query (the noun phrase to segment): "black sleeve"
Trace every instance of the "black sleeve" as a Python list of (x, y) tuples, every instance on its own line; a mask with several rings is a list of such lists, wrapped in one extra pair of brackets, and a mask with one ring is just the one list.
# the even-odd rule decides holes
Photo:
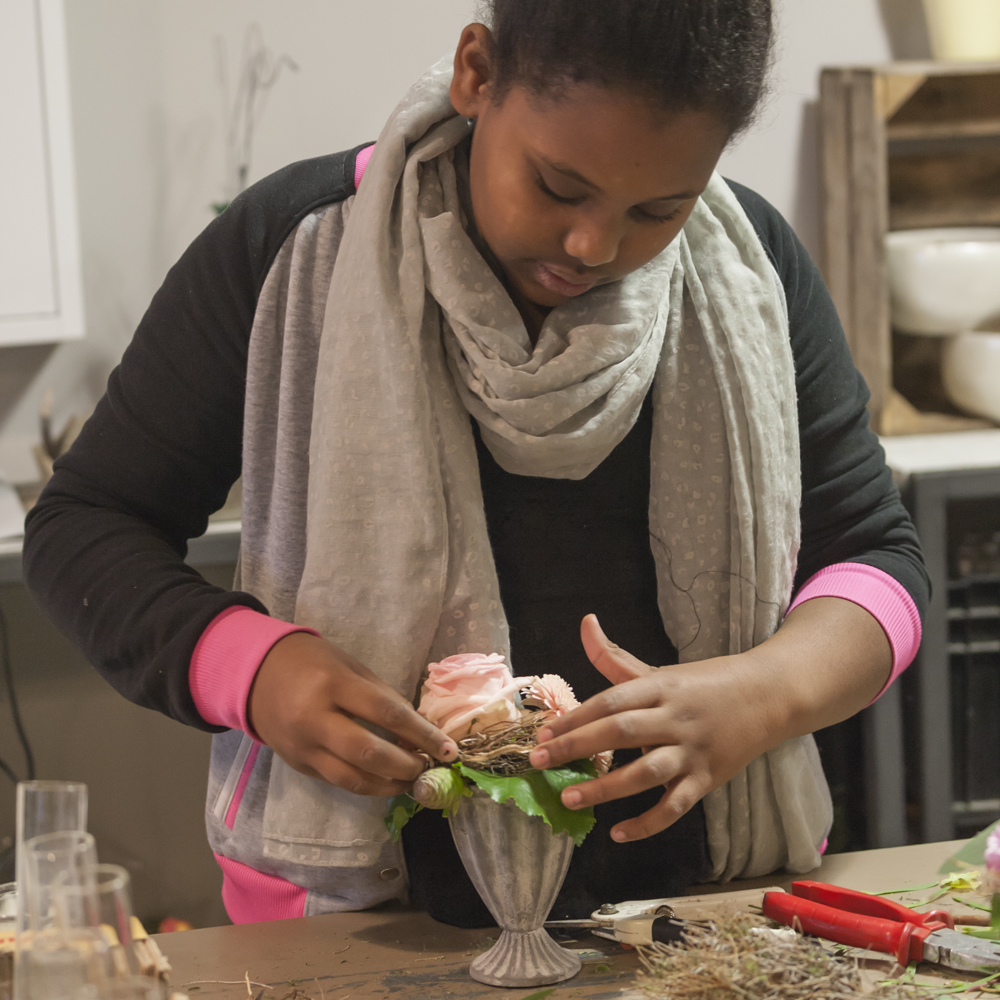
[(292, 164), (242, 193), (194, 242), (168, 274), (109, 381), (106, 392), (69, 453), (57, 461), (52, 478), (26, 520), (24, 579), (37, 602), (125, 698), (198, 728), (217, 731), (198, 715), (187, 683), (190, 658), (200, 635), (217, 613), (234, 604), (267, 611), (252, 595), (214, 588), (184, 562), (188, 540), (205, 532), (209, 514), (220, 508), (241, 470), (244, 397), (249, 339), (258, 295), (271, 263), (286, 238), (307, 213), (353, 193), (356, 150)]
[(869, 424), (867, 385), (854, 366), (833, 302), (811, 258), (783, 217), (759, 195), (741, 185), (729, 182), (765, 246), (785, 289), (797, 384), (802, 470), (802, 540), (795, 589), (820, 569), (839, 562), (858, 562), (878, 568), (896, 579), (911, 595), (923, 619), (930, 597), (930, 586), (916, 532), (885, 463), (884, 452)]

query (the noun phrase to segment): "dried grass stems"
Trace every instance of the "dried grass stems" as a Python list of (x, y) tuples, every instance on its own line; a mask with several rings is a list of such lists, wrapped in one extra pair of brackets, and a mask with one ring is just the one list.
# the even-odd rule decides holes
[(791, 938), (758, 932), (773, 925), (763, 917), (743, 913), (705, 926), (688, 924), (683, 942), (666, 944), (657, 942), (650, 948), (638, 949), (644, 969), (639, 972), (635, 986), (650, 1000), (798, 1000), (846, 1000), (864, 995), (881, 1000), (915, 1000), (929, 995), (916, 985), (880, 984), (871, 992), (864, 991), (857, 962), (829, 954), (816, 940), (799, 935)]
[(459, 760), (468, 767), (496, 775), (507, 776), (520, 775), (532, 769), (527, 757), (536, 746), (538, 730), (544, 725), (546, 713), (537, 712), (514, 721), (495, 723), (479, 733), (468, 736), (457, 741)]

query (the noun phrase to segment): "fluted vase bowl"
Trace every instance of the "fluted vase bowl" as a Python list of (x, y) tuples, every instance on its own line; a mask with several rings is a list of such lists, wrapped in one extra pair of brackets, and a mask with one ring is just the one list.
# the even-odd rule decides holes
[(498, 941), (469, 965), (472, 978), (484, 984), (506, 987), (526, 987), (557, 983), (573, 976), (582, 968), (579, 956), (559, 946), (542, 926), (565, 878), (574, 846), (572, 838), (566, 833), (555, 835), (541, 817), (527, 815), (511, 801), (499, 805), (478, 788), (471, 798), (464, 798), (449, 819), (453, 839), (470, 878), (502, 931)]

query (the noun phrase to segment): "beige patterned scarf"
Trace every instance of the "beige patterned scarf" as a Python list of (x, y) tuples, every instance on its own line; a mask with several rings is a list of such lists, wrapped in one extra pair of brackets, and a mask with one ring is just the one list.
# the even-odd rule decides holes
[[(306, 559), (294, 617), (352, 653), (411, 700), (427, 662), (461, 651), (508, 652), (508, 636), (485, 520), (470, 413), (499, 465), (514, 474), (579, 479), (591, 472), (629, 432), (651, 385), (654, 399), (650, 524), (664, 626), (686, 662), (750, 649), (776, 631), (789, 600), (799, 541), (800, 470), (795, 385), (783, 291), (752, 226), (725, 182), (715, 175), (680, 236), (655, 260), (619, 282), (595, 289), (551, 311), (534, 346), (510, 298), (463, 228), (452, 152), (471, 127), (449, 104), (450, 62), (442, 60), (409, 91), (383, 130), (352, 209), (335, 265), (323, 328), (313, 408)], [(704, 800), (715, 877), (754, 876), (785, 866), (796, 873), (814, 868), (831, 819), (830, 799), (811, 735), (778, 745)], [(357, 867), (385, 840), (384, 800), (359, 797), (299, 774), (274, 757), (264, 823), (267, 852), (304, 864)]]

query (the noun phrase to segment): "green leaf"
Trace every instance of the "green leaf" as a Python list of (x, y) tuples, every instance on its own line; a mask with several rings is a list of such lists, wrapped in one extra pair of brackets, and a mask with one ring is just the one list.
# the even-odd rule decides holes
[(992, 927), (980, 928), (968, 926), (962, 926), (961, 932), (972, 937), (988, 940), (1000, 940), (1000, 930)]
[(989, 906), (986, 906), (966, 898), (955, 895), (953, 896), (953, 900), (968, 907), (991, 913), (993, 909)]
[(996, 827), (1000, 827), (1000, 821), (987, 827), (963, 845), (955, 854), (945, 861), (939, 870), (939, 874), (946, 875), (957, 870), (972, 868), (983, 864), (986, 841), (990, 833)]
[(595, 823), (593, 808), (570, 810), (561, 803), (560, 794), (564, 788), (596, 777), (598, 772), (590, 760), (578, 760), (557, 768), (545, 770), (531, 770), (522, 775), (502, 776), (472, 769), (463, 764), (454, 765), (461, 774), (477, 785), (499, 804), (512, 800), (525, 814), (541, 816), (551, 828), (554, 834), (565, 832), (571, 836), (576, 846), (580, 846)]
[(544, 1000), (555, 992), (555, 988), (550, 988), (537, 991), (521, 999), (523, 1000)]
[(409, 795), (404, 793), (390, 799), (388, 805), (388, 811), (384, 821), (390, 834), (391, 842), (398, 842), (403, 826), (418, 812), (424, 808)]
[(876, 893), (872, 893), (872, 895), (880, 896), (920, 891), (936, 887), (940, 884), (937, 882), (889, 890), (885, 890)]

